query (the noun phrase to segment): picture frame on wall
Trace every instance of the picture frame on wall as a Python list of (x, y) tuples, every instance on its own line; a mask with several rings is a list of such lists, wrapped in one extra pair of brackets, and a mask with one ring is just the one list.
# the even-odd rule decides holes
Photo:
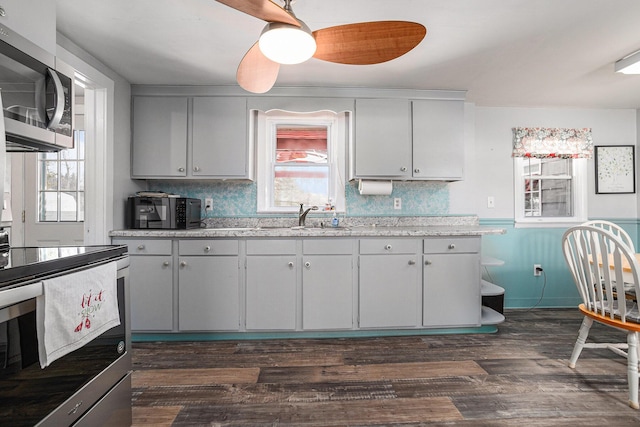
[(596, 190), (596, 194), (631, 194), (636, 192), (635, 187), (635, 147), (632, 145), (610, 145), (606, 146), (594, 146), (595, 164)]

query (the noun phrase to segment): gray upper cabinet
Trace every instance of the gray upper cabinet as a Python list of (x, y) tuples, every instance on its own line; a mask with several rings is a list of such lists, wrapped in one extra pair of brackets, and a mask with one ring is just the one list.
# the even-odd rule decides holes
[(253, 155), (248, 134), (248, 121), (247, 100), (243, 97), (202, 97), (134, 96), (133, 103), (132, 178), (161, 179), (171, 178), (186, 179), (253, 179)]
[(413, 100), (412, 106), (413, 154), (413, 178), (418, 179), (449, 180), (463, 180), (464, 154), (464, 101), (436, 100)]
[(186, 177), (187, 163), (187, 125), (188, 97), (133, 97), (133, 104), (132, 167), (132, 178), (177, 177)]
[(193, 109), (192, 164), (190, 168), (191, 174), (195, 177), (220, 178), (224, 179), (231, 178), (243, 179), (252, 177), (252, 154), (249, 147), (247, 102), (246, 98), (229, 97), (199, 97), (193, 99)]
[(355, 110), (355, 133), (354, 150), (352, 161), (355, 178), (390, 178), (407, 179), (411, 177), (412, 156), (410, 123), (410, 102), (405, 99), (357, 99)]
[(352, 153), (350, 178), (413, 180), (443, 180), (450, 181), (463, 179), (464, 151), (464, 101), (458, 100), (360, 99), (356, 99), (355, 138)]

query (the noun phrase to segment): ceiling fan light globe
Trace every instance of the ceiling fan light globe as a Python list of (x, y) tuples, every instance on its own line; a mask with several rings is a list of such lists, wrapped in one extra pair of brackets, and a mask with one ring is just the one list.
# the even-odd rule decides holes
[(301, 28), (282, 23), (268, 23), (263, 30), (259, 39), (259, 46), (261, 51), (268, 59), (281, 64), (296, 64), (301, 63), (311, 58), (314, 54), (316, 50), (316, 42), (309, 28), (301, 21)]

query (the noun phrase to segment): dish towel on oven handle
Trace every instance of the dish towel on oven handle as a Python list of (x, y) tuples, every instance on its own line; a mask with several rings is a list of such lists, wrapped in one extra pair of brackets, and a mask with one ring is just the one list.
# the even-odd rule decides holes
[(55, 360), (81, 347), (111, 328), (120, 325), (117, 292), (117, 266), (115, 262), (110, 263), (49, 279), (43, 280), (43, 294), (36, 299), (37, 335), (41, 368), (45, 368)]

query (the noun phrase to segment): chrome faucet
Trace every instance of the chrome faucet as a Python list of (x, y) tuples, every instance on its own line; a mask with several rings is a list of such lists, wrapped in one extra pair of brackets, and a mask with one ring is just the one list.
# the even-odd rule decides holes
[(307, 214), (312, 210), (318, 210), (318, 206), (313, 206), (304, 210), (304, 206), (301, 202), (300, 204), (299, 215), (298, 220), (299, 226), (305, 226), (305, 222)]

